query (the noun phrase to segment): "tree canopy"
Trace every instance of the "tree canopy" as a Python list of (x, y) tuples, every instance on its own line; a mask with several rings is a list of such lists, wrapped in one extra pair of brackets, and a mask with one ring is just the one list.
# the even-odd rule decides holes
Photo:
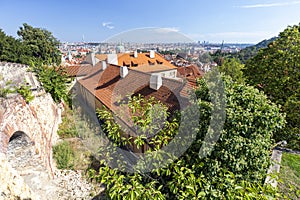
[(221, 66), (218, 67), (219, 72), (225, 73), (224, 74), (229, 76), (235, 81), (239, 83), (244, 83), (245, 79), (243, 73), (244, 64), (240, 63), (238, 59), (232, 58), (225, 58), (224, 61)]
[(246, 64), (244, 71), (249, 83), (259, 88), (265, 92), (271, 100), (283, 106), (282, 110), (287, 113), (287, 126), (285, 131), (277, 134), (276, 139), (279, 140), (288, 140), (288, 142), (299, 143), (296, 148), (300, 149), (299, 140), (300, 142), (300, 123), (299, 112), (300, 114), (299, 105), (300, 101), (299, 97), (300, 87), (300, 25), (288, 26), (284, 31), (280, 33), (277, 39), (269, 44), (267, 48), (261, 49), (256, 56), (249, 60)]
[(0, 29), (0, 60), (3, 61), (13, 62), (26, 64), (30, 64), (32, 61), (37, 62), (41, 62), (48, 65), (53, 64), (59, 65), (61, 61), (61, 56), (60, 52), (58, 48), (59, 42), (52, 34), (52, 33), (47, 30), (39, 28), (35, 28), (25, 23), (20, 28), (17, 33), (20, 38), (16, 40), (13, 36), (8, 36)]
[(22, 52), (26, 55), (30, 57), (36, 58), (37, 60), (42, 61), (46, 64), (52, 64), (54, 63), (58, 65), (61, 61), (61, 57), (60, 52), (58, 48), (59, 44), (59, 42), (52, 34), (52, 33), (47, 30), (39, 28), (35, 28), (25, 23), (23, 25), (17, 33), (21, 40), (22, 44), (23, 44), (26, 51)]
[(20, 57), (22, 49), (22, 43), (11, 36), (7, 36), (0, 28), (0, 60), (3, 61), (14, 62), (18, 63), (21, 62), (22, 64), (22, 60)]

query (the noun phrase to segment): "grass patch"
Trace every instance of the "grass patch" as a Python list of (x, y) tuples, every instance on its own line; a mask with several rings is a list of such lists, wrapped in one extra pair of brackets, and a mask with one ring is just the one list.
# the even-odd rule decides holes
[(76, 120), (73, 114), (73, 111), (71, 110), (67, 107), (65, 107), (65, 110), (62, 117), (62, 122), (59, 126), (58, 135), (62, 138), (67, 138), (78, 137), (78, 132), (76, 128)]
[(55, 159), (57, 166), (58, 169), (74, 169), (74, 163), (75, 157), (74, 159), (75, 154), (74, 151), (69, 142), (65, 141), (62, 142), (54, 146), (53, 147), (53, 158)]
[(283, 153), (282, 158), (280, 171), (279, 178), (280, 182), (279, 183), (279, 189), (284, 195), (284, 199), (300, 199), (300, 155), (288, 153)]

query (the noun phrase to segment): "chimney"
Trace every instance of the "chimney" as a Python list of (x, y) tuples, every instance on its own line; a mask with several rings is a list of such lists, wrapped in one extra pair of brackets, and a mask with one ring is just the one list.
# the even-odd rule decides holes
[(162, 85), (162, 79), (160, 74), (151, 74), (150, 81), (150, 88), (155, 90), (159, 90), (159, 89)]
[(150, 50), (150, 58), (155, 58), (155, 51), (154, 50)]
[(118, 65), (118, 55), (116, 54), (108, 54), (107, 57), (107, 62), (110, 64)]
[(95, 66), (96, 65), (95, 52), (92, 52), (91, 55), (91, 60), (92, 66)]
[(104, 61), (101, 61), (102, 66), (102, 70), (105, 70), (107, 68), (107, 64), (106, 61), (102, 60)]
[(125, 78), (128, 74), (128, 68), (125, 66), (121, 66), (120, 69), (120, 74), (121, 78)]
[(134, 58), (137, 58), (138, 56), (138, 55), (137, 51), (134, 51)]

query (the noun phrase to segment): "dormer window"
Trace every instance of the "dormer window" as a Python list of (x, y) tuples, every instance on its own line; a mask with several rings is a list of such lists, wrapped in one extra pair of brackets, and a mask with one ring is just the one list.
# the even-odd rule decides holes
[(148, 64), (151, 65), (155, 65), (155, 61), (152, 61), (148, 60)]
[(163, 62), (158, 60), (156, 60), (157, 64), (163, 64)]
[(131, 61), (131, 66), (133, 67), (137, 67), (138, 65), (138, 63), (136, 62)]

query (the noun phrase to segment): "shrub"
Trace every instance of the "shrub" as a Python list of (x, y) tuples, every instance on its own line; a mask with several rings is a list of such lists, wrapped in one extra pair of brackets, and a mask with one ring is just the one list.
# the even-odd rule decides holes
[(71, 146), (67, 141), (64, 141), (54, 146), (53, 147), (53, 158), (55, 159), (57, 166), (58, 169), (73, 169), (74, 165), (74, 152)]
[(20, 87), (15, 90), (25, 99), (26, 103), (27, 103), (31, 102), (34, 98), (33, 94), (32, 96), (32, 91), (30, 90), (30, 86), (22, 85)]
[(66, 107), (65, 109), (66, 109), (63, 117), (62, 122), (59, 126), (58, 135), (62, 138), (67, 138), (78, 137), (78, 133), (75, 122), (76, 124), (77, 122), (73, 113), (73, 111)]

